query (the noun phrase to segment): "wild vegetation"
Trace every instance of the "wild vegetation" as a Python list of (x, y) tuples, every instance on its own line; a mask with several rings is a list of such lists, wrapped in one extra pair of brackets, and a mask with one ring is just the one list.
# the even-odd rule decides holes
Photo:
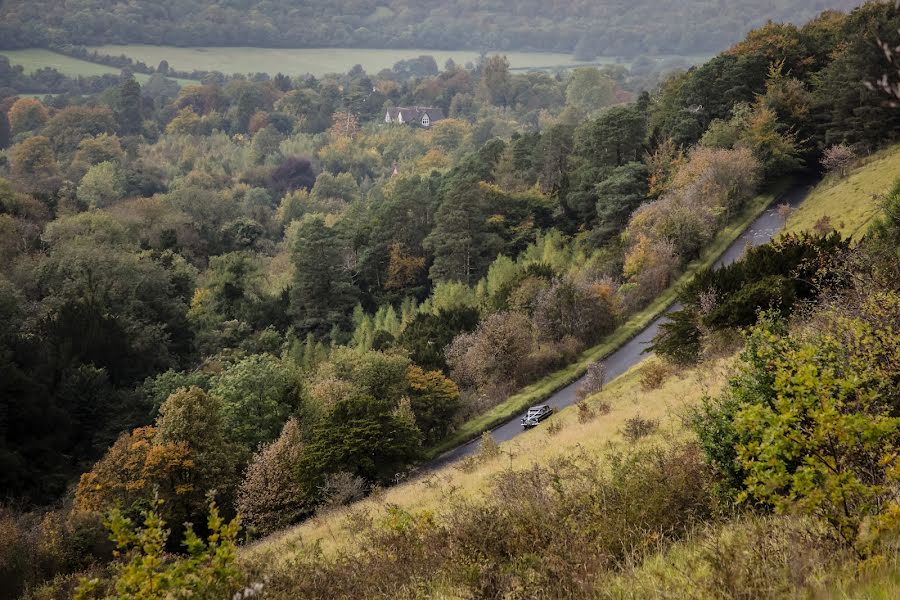
[[(667, 79), (656, 94), (632, 93), (620, 70), (584, 68), (562, 75), (512, 73), (502, 55), (440, 71), (425, 59), (371, 76), (360, 68), (318, 79), (215, 77), (193, 86), (143, 85), (127, 76), (99, 94), (44, 101), (15, 95), (0, 101), (0, 319), (0, 482), (10, 504), (0, 512), (0, 580), (3, 596), (101, 598), (224, 595), (288, 597), (521, 596), (574, 597), (611, 595), (632, 576), (651, 586), (653, 558), (729, 529), (789, 552), (818, 545), (834, 551), (810, 555), (811, 572), (835, 572), (831, 579), (795, 583), (799, 592), (823, 590), (856, 568), (889, 569), (896, 564), (898, 210), (899, 190), (886, 194), (882, 214), (853, 244), (829, 229), (782, 238), (720, 271), (698, 269), (726, 233), (787, 177), (852, 167), (852, 157), (874, 152), (900, 135), (900, 114), (876, 82), (890, 66), (876, 40), (898, 41), (900, 13), (893, 3), (871, 2), (850, 14), (826, 13), (802, 28), (770, 23), (709, 63)], [(684, 305), (656, 343), (658, 358), (621, 384), (609, 384), (595, 365), (578, 409), (529, 435), (570, 451), (543, 464), (518, 463), (486, 434), (481, 456), (461, 466), (486, 492), (455, 497), (448, 488), (442, 511), (390, 506), (383, 518), (350, 511), (353, 536), (330, 551), (302, 541), (284, 559), (237, 560), (237, 546), (306, 519), (315, 519), (407, 480), (425, 455), (529, 385), (547, 387), (606, 343), (629, 334), (628, 319), (664, 307), (685, 269), (700, 270), (678, 293)], [(630, 384), (632, 396), (670, 391), (679, 370), (713, 364), (706, 400), (681, 392), (688, 430), (661, 404), (616, 401), (610, 394)], [(738, 575), (717, 566), (719, 555), (694, 557), (703, 576), (770, 591), (786, 583), (763, 576), (767, 563), (748, 557)], [(388, 106), (439, 106), (447, 116), (426, 127), (384, 124)], [(805, 534), (803, 547), (753, 528), (768, 519)], [(603, 433), (579, 453), (566, 436), (594, 428)], [(604, 449), (611, 435), (624, 445)]]

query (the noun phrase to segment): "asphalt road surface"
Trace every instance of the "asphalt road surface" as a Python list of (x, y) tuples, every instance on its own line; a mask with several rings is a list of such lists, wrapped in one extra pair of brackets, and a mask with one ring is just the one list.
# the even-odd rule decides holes
[[(813, 186), (806, 183), (794, 187), (771, 204), (765, 213), (756, 219), (745, 231), (723, 254), (714, 266), (718, 267), (729, 264), (740, 258), (748, 245), (756, 246), (764, 244), (771, 240), (783, 226), (783, 218), (777, 214), (777, 206), (786, 202), (795, 208), (803, 202)], [(647, 358), (648, 354), (643, 353), (657, 333), (661, 324), (668, 318), (663, 314), (628, 342), (607, 357), (604, 361), (606, 382), (610, 382)], [(477, 452), (481, 441), (476, 438), (441, 455), (426, 466), (427, 471), (443, 466)], [(556, 392), (544, 402), (558, 410), (575, 403), (575, 393), (582, 380), (578, 380)], [(521, 415), (517, 415), (509, 421), (491, 430), (492, 436), (497, 443), (508, 441), (524, 431), (520, 423)], [(678, 310), (681, 306), (677, 302), (667, 309), (666, 313)]]

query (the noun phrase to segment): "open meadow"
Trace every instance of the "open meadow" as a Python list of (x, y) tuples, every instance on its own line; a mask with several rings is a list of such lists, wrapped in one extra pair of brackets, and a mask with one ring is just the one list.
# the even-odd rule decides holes
[[(154, 66), (166, 59), (172, 67), (180, 71), (203, 70), (231, 73), (280, 72), (293, 76), (308, 74), (318, 76), (328, 73), (344, 73), (358, 63), (369, 73), (376, 73), (382, 69), (389, 68), (399, 61), (425, 55), (433, 56), (440, 67), (451, 57), (458, 64), (477, 61), (478, 52), (462, 51), (331, 48), (289, 49), (240, 47), (182, 47), (138, 45), (110, 45), (89, 48), (100, 53), (115, 56), (124, 55)], [(545, 68), (558, 66), (569, 67), (580, 65), (569, 54), (527, 52), (506, 52), (512, 69)], [(614, 58), (599, 58), (595, 63), (616, 63)]]
[[(120, 74), (120, 70), (114, 67), (99, 64), (71, 57), (45, 49), (35, 48), (23, 50), (6, 50), (0, 51), (0, 56), (6, 56), (12, 65), (21, 65), (28, 75), (42, 68), (53, 68), (64, 75), (72, 77), (85, 77)], [(142, 84), (150, 78), (145, 74), (135, 74), (135, 79)], [(184, 79), (173, 79), (181, 85), (190, 85), (198, 82), (192, 80)]]

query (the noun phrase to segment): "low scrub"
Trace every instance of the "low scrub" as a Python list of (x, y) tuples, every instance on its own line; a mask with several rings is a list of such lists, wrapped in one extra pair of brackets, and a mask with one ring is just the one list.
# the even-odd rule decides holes
[(521, 471), (506, 470), (495, 477), (489, 493), (482, 499), (451, 498), (445, 511), (412, 513), (390, 506), (387, 517), (356, 532), (362, 541), (358, 548), (326, 557), (318, 546), (304, 546), (272, 572), (270, 559), (262, 554), (250, 570), (268, 573), (267, 596), (274, 598), (407, 598), (448, 595), (463, 597), (523, 597), (568, 598), (592, 596), (610, 573), (684, 535), (712, 515), (707, 469), (696, 446), (681, 445), (665, 449), (654, 448), (626, 455), (612, 456), (607, 466), (588, 456), (563, 458)]

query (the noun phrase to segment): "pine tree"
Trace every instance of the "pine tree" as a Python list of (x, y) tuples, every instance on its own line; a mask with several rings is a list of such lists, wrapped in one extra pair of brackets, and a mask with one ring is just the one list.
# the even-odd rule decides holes
[(301, 331), (325, 335), (335, 326), (348, 330), (353, 309), (356, 304), (358, 292), (342, 262), (341, 250), (334, 230), (327, 227), (321, 214), (305, 218), (299, 227), (293, 252), (295, 275), (290, 295), (291, 310)]
[(488, 230), (486, 209), (478, 183), (475, 179), (467, 178), (452, 186), (436, 214), (435, 227), (423, 244), (436, 255), (429, 274), (433, 281), (459, 281), (470, 285), (483, 275), (491, 261), (497, 254), (501, 245), (499, 238)]
[(129, 78), (118, 87), (118, 95), (114, 109), (117, 125), (118, 132), (122, 135), (132, 135), (140, 133), (142, 126), (142, 120), (141, 107), (142, 103), (141, 94), (141, 86), (135, 79)]
[(0, 110), (0, 150), (7, 148), (10, 144), (11, 140), (11, 134), (10, 125), (5, 113)]

